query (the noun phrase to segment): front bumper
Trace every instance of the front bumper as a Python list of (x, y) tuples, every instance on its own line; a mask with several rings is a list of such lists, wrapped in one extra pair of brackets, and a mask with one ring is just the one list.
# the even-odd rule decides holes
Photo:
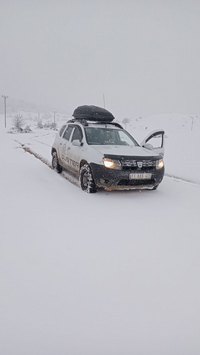
[(140, 170), (119, 170), (107, 168), (101, 165), (90, 163), (94, 180), (97, 187), (103, 188), (106, 190), (119, 190), (142, 189), (151, 189), (160, 184), (163, 178), (164, 174), (164, 167), (161, 169), (149, 169), (145, 170), (145, 173), (152, 173), (151, 179), (143, 180), (135, 180), (129, 179), (130, 173), (144, 173)]

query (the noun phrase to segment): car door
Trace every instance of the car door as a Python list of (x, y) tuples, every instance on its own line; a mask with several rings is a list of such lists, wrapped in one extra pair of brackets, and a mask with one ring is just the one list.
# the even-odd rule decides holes
[(75, 126), (73, 131), (71, 141), (69, 142), (68, 155), (68, 156), (70, 160), (70, 167), (73, 172), (77, 174), (79, 173), (79, 165), (83, 149), (84, 149), (83, 146), (82, 139), (83, 141), (83, 134), (82, 130), (80, 126)]
[(70, 137), (72, 133), (74, 126), (75, 125), (68, 125), (66, 129), (65, 129), (63, 134), (61, 138), (60, 137), (59, 151), (59, 155), (60, 161), (62, 166), (66, 168), (69, 168), (69, 163), (70, 165), (68, 154), (69, 148), (70, 142), (69, 144)]
[(141, 143), (141, 146), (153, 151), (162, 156), (164, 156), (165, 135), (165, 134), (164, 130), (154, 130), (156, 131), (152, 131)]
[(59, 160), (61, 163), (61, 149), (63, 142), (63, 137), (62, 139), (63, 133), (65, 130), (67, 126), (66, 124), (62, 126), (56, 137), (56, 148)]

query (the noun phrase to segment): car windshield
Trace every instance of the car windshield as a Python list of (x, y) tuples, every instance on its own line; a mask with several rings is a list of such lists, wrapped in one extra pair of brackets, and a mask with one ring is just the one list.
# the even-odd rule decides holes
[(86, 127), (85, 129), (86, 139), (88, 144), (91, 145), (112, 145), (135, 146), (139, 146), (139, 145), (129, 133), (123, 130), (119, 129), (106, 128), (90, 127)]

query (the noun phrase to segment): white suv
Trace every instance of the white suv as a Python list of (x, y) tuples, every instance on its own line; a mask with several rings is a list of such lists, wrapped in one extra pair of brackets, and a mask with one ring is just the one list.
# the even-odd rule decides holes
[[(63, 125), (57, 134), (52, 149), (52, 166), (59, 174), (63, 168), (68, 170), (75, 174), (79, 177), (81, 189), (89, 193), (95, 193), (99, 187), (107, 190), (142, 189), (150, 189), (155, 190), (163, 179), (164, 173), (164, 165), (163, 161), (164, 149), (164, 130), (159, 130), (155, 131), (148, 135), (140, 146), (136, 141), (120, 124), (113, 122), (114, 117), (107, 110), (99, 108), (95, 106), (81, 106), (75, 110), (73, 116), (76, 117)], [(148, 142), (152, 141), (157, 142), (155, 147)], [(110, 114), (113, 118), (108, 118)], [(80, 113), (78, 115), (76, 110)]]

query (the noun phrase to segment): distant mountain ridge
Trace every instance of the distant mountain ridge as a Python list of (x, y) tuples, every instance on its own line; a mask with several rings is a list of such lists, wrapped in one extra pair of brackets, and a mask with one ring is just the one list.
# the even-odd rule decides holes
[[(9, 97), (8, 98), (6, 102), (8, 104), (6, 105), (7, 109), (7, 112), (10, 113), (21, 111), (40, 112), (47, 112), (55, 110), (56, 111), (64, 111), (57, 108), (39, 104), (27, 102), (21, 99), (21, 100)], [(4, 108), (3, 97), (1, 101), (0, 99), (0, 113), (2, 113), (4, 112)]]

